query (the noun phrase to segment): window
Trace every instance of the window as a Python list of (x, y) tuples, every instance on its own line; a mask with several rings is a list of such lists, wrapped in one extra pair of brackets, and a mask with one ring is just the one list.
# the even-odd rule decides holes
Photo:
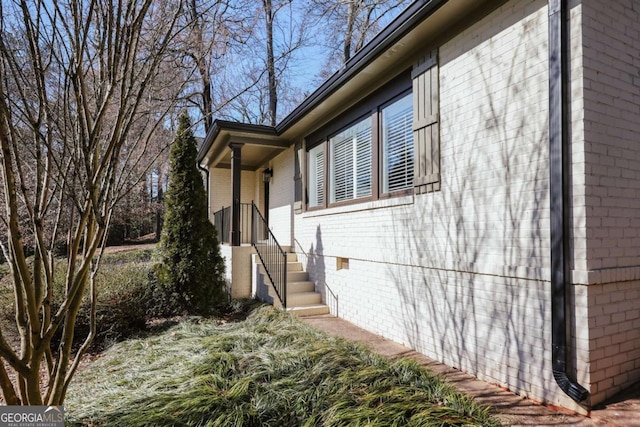
[(413, 105), (412, 94), (405, 88), (395, 92), (396, 96), (388, 96), (379, 100), (375, 108), (368, 107), (369, 114), (352, 124), (339, 128), (327, 137), (308, 151), (308, 178), (307, 189), (308, 193), (307, 208), (327, 207), (335, 204), (366, 199), (375, 199), (389, 195), (403, 194), (412, 187), (414, 180)]
[(302, 213), (303, 193), (303, 187), (302, 174), (303, 166), (302, 162), (304, 158), (304, 154), (302, 146), (302, 142), (297, 142), (294, 147), (294, 213)]
[(309, 186), (308, 184), (309, 192), (309, 207), (314, 207), (323, 206), (325, 201), (324, 195), (325, 165), (324, 159), (325, 157), (324, 146), (321, 145), (314, 148), (309, 151)]
[(371, 200), (408, 194), (426, 194), (440, 190), (439, 79), (437, 49), (428, 52), (418, 58), (413, 67), (399, 74), (395, 78), (329, 123), (307, 136), (306, 140), (314, 142), (307, 151), (307, 208), (322, 208), (344, 203)]
[(409, 188), (413, 186), (414, 164), (413, 131), (412, 127), (413, 115), (412, 95), (410, 94), (382, 109), (382, 193), (388, 193)]
[(371, 179), (372, 169), (371, 119), (367, 118), (329, 139), (330, 159), (330, 202), (335, 203), (363, 197), (372, 196), (372, 183)]

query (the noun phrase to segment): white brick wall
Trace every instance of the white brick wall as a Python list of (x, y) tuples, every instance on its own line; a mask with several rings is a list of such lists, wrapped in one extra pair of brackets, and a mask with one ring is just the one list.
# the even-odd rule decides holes
[(252, 269), (251, 256), (255, 252), (251, 246), (239, 246), (221, 245), (221, 254), (225, 263), (225, 275), (227, 291), (231, 298), (248, 298), (252, 296)]
[[(307, 266), (320, 288), (325, 280), (339, 297), (339, 315), (361, 326), (405, 344), (443, 362), (532, 397), (578, 409), (557, 387), (551, 373), (550, 340), (548, 153), (548, 65), (546, 1), (513, 0), (440, 47), (441, 158), (442, 190), (431, 194), (398, 198), (296, 215), (296, 236), (309, 256)], [(336, 271), (336, 257), (350, 258), (349, 269)], [(579, 378), (589, 377), (586, 366), (578, 366)]]
[(490, 274), (510, 273), (532, 279), (548, 279), (548, 214), (547, 107), (548, 103), (546, 1), (518, 1), (510, 3), (440, 48), (441, 80), (441, 153), (442, 191), (427, 195), (406, 197), (306, 213), (302, 232), (308, 249), (313, 242), (317, 226), (321, 228), (325, 253), (375, 261)]
[(592, 392), (594, 401), (602, 401), (638, 381), (640, 377), (640, 281), (630, 281), (603, 285), (590, 285), (585, 287), (588, 288), (586, 302), (589, 308), (588, 335), (590, 353)]
[(617, 0), (608, 2), (584, 1), (584, 108), (586, 177), (587, 212), (586, 237), (588, 269), (593, 270), (640, 266), (640, 28), (640, 2), (633, 0)]
[(294, 151), (292, 146), (270, 162), (274, 172), (270, 185), (270, 198), (269, 203), (270, 207), (269, 224), (271, 229), (279, 243), (284, 246), (292, 246), (293, 227), (294, 179)]
[(583, 338), (590, 352), (590, 378), (592, 385), (592, 402), (600, 402), (640, 379), (640, 73), (640, 3), (636, 0), (616, 0), (608, 2), (585, 0), (582, 4), (584, 121), (584, 208), (585, 212), (584, 243), (581, 254), (585, 259), (588, 278), (581, 302), (589, 327)]
[[(390, 199), (293, 215), (294, 229), (308, 270), (335, 313), (372, 331), (408, 345), (428, 355), (534, 398), (581, 411), (557, 386), (551, 375), (550, 349), (548, 91), (547, 1), (541, 0), (512, 0), (440, 47), (441, 192)], [(573, 291), (569, 316), (572, 325), (570, 374), (591, 392), (591, 404), (597, 404), (640, 378), (640, 77), (640, 3), (635, 0), (573, 0), (570, 5), (572, 241)], [(285, 235), (291, 220), (293, 152), (288, 151), (273, 161), (275, 176), (285, 175), (286, 182), (274, 181), (271, 191), (280, 188), (283, 202), (271, 212), (279, 218), (273, 225)], [(336, 270), (336, 257), (350, 258), (349, 269)], [(337, 305), (323, 285), (326, 281), (339, 299)]]
[[(210, 170), (209, 177), (209, 213), (211, 219), (214, 212), (231, 205), (231, 169), (215, 168)], [(261, 182), (261, 176), (258, 172), (248, 171), (241, 171), (241, 203), (250, 203), (252, 200), (258, 202), (261, 198), (261, 190), (257, 182)]]

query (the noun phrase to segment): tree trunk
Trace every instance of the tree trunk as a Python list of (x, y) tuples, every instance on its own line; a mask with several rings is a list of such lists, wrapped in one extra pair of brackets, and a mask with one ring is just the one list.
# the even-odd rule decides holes
[[(0, 167), (3, 195), (6, 240), (0, 240), (8, 260), (13, 281), (15, 321), (20, 337), (20, 347), (13, 349), (0, 328), (0, 389), (7, 403), (29, 405), (62, 404), (68, 386), (81, 358), (95, 335), (95, 289), (91, 289), (92, 326), (80, 348), (74, 346), (75, 322), (89, 282), (98, 270), (93, 256), (103, 241), (114, 206), (138, 179), (136, 169), (146, 158), (148, 144), (155, 132), (155, 123), (162, 123), (175, 104), (173, 100), (161, 111), (140, 107), (151, 100), (149, 93), (160, 86), (158, 69), (164, 60), (167, 47), (173, 39), (180, 11), (167, 4), (150, 0), (122, 2), (91, 0), (60, 2), (31, 2), (21, 0), (0, 5), (0, 131)], [(59, 235), (67, 237), (68, 257), (54, 263), (54, 251)], [(66, 272), (65, 287), (53, 286), (57, 271)], [(35, 256), (28, 261), (25, 249), (34, 240)], [(49, 373), (49, 381), (44, 391), (41, 386), (42, 369)], [(52, 339), (61, 331), (63, 336), (56, 352)], [(57, 301), (55, 314), (50, 305)]]
[(350, 59), (352, 52), (352, 42), (355, 24), (356, 19), (359, 7), (359, 0), (352, 0), (348, 2), (347, 22), (344, 36), (343, 51), (343, 63), (345, 63)]
[(268, 89), (268, 111), (269, 123), (271, 126), (275, 126), (277, 122), (277, 83), (275, 67), (275, 62), (273, 44), (273, 20), (274, 16), (271, 0), (263, 0), (264, 10), (265, 14), (266, 30), (267, 56)]

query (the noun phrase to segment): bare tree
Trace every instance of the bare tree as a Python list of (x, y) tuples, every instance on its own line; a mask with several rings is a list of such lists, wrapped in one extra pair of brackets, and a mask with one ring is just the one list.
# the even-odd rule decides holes
[(258, 3), (247, 0), (216, 0), (212, 2), (200, 0), (187, 0), (182, 18), (185, 31), (179, 36), (179, 42), (171, 48), (177, 69), (182, 69), (189, 84), (182, 96), (184, 106), (198, 108), (205, 132), (210, 129), (215, 116), (255, 123), (275, 124), (277, 120), (279, 101), (289, 102), (292, 97), (300, 102), (299, 91), (283, 93), (282, 79), (289, 71), (297, 51), (305, 45), (306, 29), (305, 20), (296, 14), (293, 3), (287, 0), (264, 0)]
[(316, 18), (316, 24), (324, 29), (317, 33), (323, 38), (327, 48), (337, 54), (328, 56), (328, 65), (322, 75), (325, 79), (334, 70), (344, 64), (374, 36), (380, 31), (382, 27), (407, 6), (411, 2), (407, 0), (311, 0), (308, 15)]
[(275, 14), (271, 0), (263, 0), (263, 8), (265, 20), (266, 40), (266, 65), (268, 81), (267, 89), (268, 91), (268, 113), (269, 123), (272, 127), (276, 125), (277, 103), (277, 89), (274, 52), (273, 45), (273, 22)]
[[(15, 297), (15, 316), (20, 342), (16, 348), (7, 341), (5, 331), (0, 330), (0, 385), (7, 404), (60, 405), (82, 357), (95, 336), (97, 293), (94, 280), (99, 264), (98, 250), (102, 244), (115, 204), (138, 181), (136, 177), (157, 129), (161, 127), (170, 106), (159, 112), (154, 85), (160, 80), (165, 53), (174, 36), (181, 0), (60, 0), (52, 2), (37, 0), (2, 1), (0, 28), (0, 178), (5, 209), (1, 217), (8, 237), (1, 245), (10, 267)], [(89, 298), (92, 306), (90, 331), (78, 348), (74, 350), (75, 321), (83, 298)], [(66, 260), (55, 260), (53, 248), (62, 239), (68, 248)], [(33, 236), (33, 260), (28, 260), (24, 236)], [(64, 286), (54, 286), (56, 271), (64, 272)], [(61, 336), (59, 343), (53, 342), (56, 334)], [(171, 93), (160, 96), (171, 101)], [(44, 386), (39, 385), (44, 375)]]
[(235, 95), (227, 107), (221, 110), (222, 114), (241, 119), (253, 123), (268, 124), (274, 127), (280, 117), (282, 101), (286, 102), (285, 109), (295, 105), (301, 100), (301, 91), (293, 89), (291, 84), (287, 84), (288, 77), (298, 61), (298, 54), (308, 43), (309, 34), (306, 19), (297, 12), (292, 1), (284, 0), (264, 0), (255, 9), (256, 22), (262, 22), (265, 26), (255, 25), (251, 36), (244, 49), (240, 50), (241, 59), (235, 63), (236, 70), (240, 70), (243, 77), (241, 84), (230, 82), (235, 89)]
[[(131, 180), (128, 184), (129, 188), (124, 192), (112, 214), (107, 239), (107, 245), (117, 245), (155, 233), (154, 240), (159, 240), (162, 225), (161, 220), (164, 212), (163, 193), (168, 183), (169, 149), (173, 136), (168, 128), (155, 129), (152, 137), (154, 142), (142, 152), (138, 153), (141, 160), (136, 168), (131, 171)], [(134, 128), (133, 132), (143, 131)], [(162, 107), (158, 106), (159, 112)]]
[(231, 2), (227, 0), (206, 1), (200, 0), (189, 0), (185, 3), (184, 24), (186, 31), (181, 35), (179, 44), (172, 49), (178, 60), (182, 60), (187, 74), (194, 74), (190, 76), (191, 83), (185, 95), (187, 105), (197, 107), (201, 114), (205, 132), (209, 130), (212, 124), (214, 114), (221, 108), (225, 106), (229, 99), (221, 94), (222, 87), (218, 86), (214, 88), (214, 79), (223, 72), (227, 64), (225, 60), (228, 53), (236, 47), (244, 44), (251, 33), (255, 22), (255, 17), (249, 12), (251, 8), (242, 1)]

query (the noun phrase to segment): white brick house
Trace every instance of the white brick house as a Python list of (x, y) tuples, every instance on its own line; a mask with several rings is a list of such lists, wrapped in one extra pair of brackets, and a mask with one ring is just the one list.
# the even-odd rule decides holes
[[(274, 238), (297, 257), (332, 313), (443, 362), (537, 400), (584, 412), (640, 379), (640, 0), (555, 0), (421, 0), (414, 3), (275, 128), (217, 121), (199, 153), (199, 162), (209, 170), (210, 214), (228, 205), (252, 202), (265, 214)], [(249, 231), (234, 230), (238, 244), (225, 249), (244, 272), (231, 282), (232, 295), (249, 295), (252, 286), (239, 283), (251, 276), (250, 249), (241, 245)]]

